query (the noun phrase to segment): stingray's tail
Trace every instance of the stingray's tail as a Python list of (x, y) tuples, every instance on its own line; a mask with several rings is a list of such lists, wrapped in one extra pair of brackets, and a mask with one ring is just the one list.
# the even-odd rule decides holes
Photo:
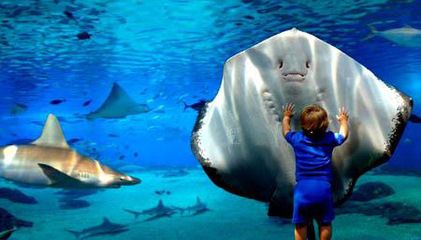
[(191, 107), (183, 101), (182, 101), (184, 105), (184, 107), (183, 111), (184, 111), (188, 108)]
[(364, 38), (361, 40), (363, 41), (373, 38), (379, 31), (373, 26), (371, 24), (367, 24), (367, 27), (371, 30), (370, 34), (369, 34)]
[(410, 122), (417, 123), (421, 123), (421, 117), (414, 114), (412, 114), (409, 119)]

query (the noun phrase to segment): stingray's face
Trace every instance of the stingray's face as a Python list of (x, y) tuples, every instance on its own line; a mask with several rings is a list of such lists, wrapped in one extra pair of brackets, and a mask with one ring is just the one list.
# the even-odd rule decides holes
[(266, 91), (272, 94), (277, 102), (294, 102), (299, 106), (316, 102), (320, 103), (326, 99), (326, 93), (331, 90), (327, 83), (331, 82), (332, 60), (336, 57), (334, 52), (326, 54), (329, 50), (329, 45), (308, 37), (297, 31), (291, 31), (289, 34), (268, 40), (248, 50), (243, 56), (249, 57), (251, 64), (258, 69), (261, 80)]
[[(276, 46), (279, 49), (274, 49), (271, 59), (274, 65), (274, 69), (277, 76), (274, 79), (279, 91), (280, 90), (287, 98), (304, 94), (308, 95), (309, 92), (314, 84), (312, 73), (313, 61), (313, 56), (311, 56), (310, 47), (308, 41), (303, 38), (296, 38), (287, 40), (291, 42), (289, 46), (281, 45)], [(272, 83), (268, 81), (268, 84), (274, 84), (272, 81)]]

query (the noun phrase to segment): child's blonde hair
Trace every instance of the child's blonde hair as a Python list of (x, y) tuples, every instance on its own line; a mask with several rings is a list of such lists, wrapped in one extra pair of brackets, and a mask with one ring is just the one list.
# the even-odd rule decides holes
[(327, 129), (329, 124), (327, 112), (320, 106), (316, 104), (311, 105), (307, 106), (302, 110), (300, 118), (301, 126), (303, 130), (304, 134), (310, 137), (318, 137), (325, 133)]

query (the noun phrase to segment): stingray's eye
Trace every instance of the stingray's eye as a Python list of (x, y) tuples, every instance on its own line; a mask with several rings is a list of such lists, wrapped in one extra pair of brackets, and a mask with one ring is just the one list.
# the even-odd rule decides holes
[(310, 61), (306, 61), (306, 68), (310, 68)]
[(283, 66), (283, 61), (280, 61), (278, 67), (279, 65), (279, 68), (280, 70)]

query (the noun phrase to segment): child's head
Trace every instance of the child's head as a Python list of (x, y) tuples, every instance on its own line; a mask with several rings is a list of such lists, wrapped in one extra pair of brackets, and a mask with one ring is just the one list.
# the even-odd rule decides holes
[(327, 129), (329, 124), (328, 120), (328, 116), (327, 113), (321, 106), (314, 104), (315, 105), (310, 105), (305, 107), (301, 113), (300, 119), (301, 125), (302, 128), (305, 135), (311, 137), (317, 137), (322, 135)]

